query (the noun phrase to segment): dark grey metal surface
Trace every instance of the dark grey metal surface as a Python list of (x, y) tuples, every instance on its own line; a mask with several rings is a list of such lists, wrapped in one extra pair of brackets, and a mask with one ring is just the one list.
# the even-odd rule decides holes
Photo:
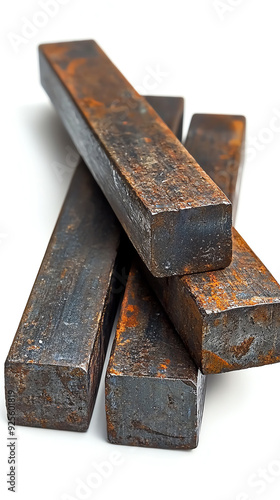
[(40, 67), (42, 84), (53, 102), (76, 146), (101, 188), (137, 251), (154, 276), (168, 276), (224, 268), (230, 263), (232, 246), (231, 237), (231, 203), (186, 150), (143, 97), (139, 96), (94, 41), (80, 41), (41, 45), (40, 50)]
[(165, 312), (134, 263), (130, 271), (106, 377), (106, 411), (109, 442), (117, 444), (152, 447), (189, 449), (197, 447), (205, 393), (205, 378), (196, 367)]
[(203, 167), (206, 172), (223, 191), (233, 204), (233, 221), (235, 221), (242, 172), (244, 160), (246, 120), (244, 116), (236, 115), (200, 114), (195, 114), (192, 118), (185, 144), (187, 149)]
[[(87, 430), (98, 387), (109, 337), (117, 305), (124, 289), (129, 267), (129, 246), (123, 244), (120, 251), (119, 247), (120, 227), (102, 194), (84, 164), (80, 163), (74, 176), (35, 284), (6, 363), (5, 374), (6, 390), (14, 390), (17, 397), (17, 424), (76, 430)], [(149, 96), (149, 101), (166, 120), (169, 127), (174, 127), (176, 121), (179, 131), (183, 113), (183, 98)]]
[[(152, 447), (189, 449), (197, 447), (204, 402), (206, 379), (195, 366), (178, 335), (163, 309), (134, 263), (130, 272), (118, 324), (116, 336), (112, 349), (106, 377), (106, 409), (108, 436), (109, 441), (116, 444), (132, 445)], [(149, 101), (177, 136), (181, 139), (183, 115), (183, 100), (178, 98), (147, 97)]]
[[(280, 286), (236, 230), (233, 228), (233, 256), (231, 264), (225, 269), (211, 272), (157, 279), (143, 266), (146, 276), (196, 363), (204, 373), (217, 373), (274, 363), (280, 361)], [(234, 200), (234, 212), (237, 206), (239, 185), (237, 180), (242, 163), (242, 152), (244, 147), (245, 123), (244, 117), (208, 115), (195, 115), (196, 119), (192, 119), (186, 142), (199, 152), (201, 143), (201, 157), (207, 157), (207, 147), (211, 147), (206, 170), (213, 178)], [(228, 172), (229, 179), (225, 178)]]
[(5, 364), (5, 380), (6, 392), (13, 389), (16, 400), (16, 424), (70, 430), (85, 431), (88, 427), (98, 388), (109, 338), (120, 296), (118, 278), (121, 265), (120, 256), (121, 229), (116, 218), (85, 165), (81, 161), (74, 175), (67, 196), (44, 258)]

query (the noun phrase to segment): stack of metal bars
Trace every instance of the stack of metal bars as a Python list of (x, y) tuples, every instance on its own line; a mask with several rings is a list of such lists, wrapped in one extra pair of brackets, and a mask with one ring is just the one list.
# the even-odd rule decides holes
[(83, 159), (76, 171), (5, 364), (6, 393), (12, 389), (17, 395), (16, 424), (69, 430), (84, 431), (88, 428), (96, 397), (109, 340), (119, 302), (124, 294), (106, 377), (106, 407), (108, 438), (111, 443), (168, 448), (193, 448), (197, 447), (205, 394), (206, 375), (277, 362), (280, 358), (280, 286), (232, 226), (232, 204), (234, 218), (236, 213), (245, 146), (245, 117), (229, 115), (193, 115), (184, 148), (181, 142), (183, 115), (183, 99), (171, 97), (140, 97), (94, 41), (87, 41), (42, 45), (39, 50), (42, 83)]

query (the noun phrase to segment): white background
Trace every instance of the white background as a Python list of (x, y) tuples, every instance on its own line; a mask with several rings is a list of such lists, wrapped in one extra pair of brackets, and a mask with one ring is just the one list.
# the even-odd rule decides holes
[[(2, 367), (19, 322), (74, 170), (66, 161), (67, 152), (65, 148), (71, 144), (39, 83), (37, 45), (42, 42), (94, 38), (139, 92), (185, 96), (185, 134), (193, 112), (244, 114), (247, 118), (247, 144), (258, 138), (257, 146), (251, 146), (245, 166), (236, 227), (275, 277), (280, 282), (279, 235), (280, 142), (280, 90), (279, 52), (280, 46), (279, 9), (277, 0), (226, 0), (216, 3), (212, 0), (133, 1), (117, 0), (65, 0), (53, 16), (37, 17), (42, 8), (39, 1), (15, 0), (3, 3), (1, 11), (1, 120), (0, 215), (1, 363)], [(102, 499), (111, 497), (117, 500), (166, 498), (222, 500), (280, 499), (280, 405), (279, 398), (280, 364), (227, 374), (209, 377), (209, 381), (199, 447), (192, 452), (172, 451), (112, 446), (106, 440), (103, 380), (89, 430), (85, 434), (18, 427), (18, 495), (20, 499), (37, 500)], [(0, 499), (12, 498), (6, 486), (7, 460), (7, 429), (3, 388), (4, 380), (1, 368), (0, 431)], [(113, 451), (119, 453), (119, 464), (111, 467), (106, 478), (100, 479), (98, 488), (79, 491), (77, 487), (88, 480), (102, 462), (111, 460)], [(19, 39), (16, 52), (15, 35), (22, 36), (27, 20), (45, 25), (29, 32), (29, 38)], [(158, 67), (163, 74), (157, 81), (146, 77)], [(59, 162), (65, 165), (64, 169), (57, 166)]]

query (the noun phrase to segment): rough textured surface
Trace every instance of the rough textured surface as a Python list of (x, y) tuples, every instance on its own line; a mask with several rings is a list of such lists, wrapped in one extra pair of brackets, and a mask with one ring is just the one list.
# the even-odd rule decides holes
[[(133, 445), (166, 448), (182, 448), (187, 449), (196, 447), (198, 443), (199, 429), (203, 411), (206, 379), (196, 367), (162, 307), (134, 264), (129, 276), (106, 377), (106, 410), (108, 434), (109, 441), (116, 444)], [(149, 101), (178, 137), (182, 136), (183, 100), (178, 98), (147, 97)]]
[[(155, 279), (143, 265), (145, 274), (184, 342), (188, 347), (193, 358), (203, 373), (218, 373), (272, 363), (280, 361), (280, 287), (269, 272), (252, 251), (237, 232), (233, 228), (233, 258), (230, 266), (223, 270), (178, 277)], [(235, 146), (227, 150), (227, 145), (222, 146), (224, 138), (229, 137), (230, 121), (236, 122), (237, 117), (227, 117), (226, 122), (223, 118), (218, 129), (216, 119), (212, 120), (211, 115), (198, 115), (200, 119), (192, 119), (186, 143), (191, 144), (198, 133), (197, 141), (201, 140), (201, 156), (207, 157), (207, 148), (210, 147), (210, 152), (206, 166), (207, 172), (213, 176), (213, 180), (223, 189), (228, 189), (227, 194), (233, 193), (233, 186), (236, 186), (233, 201), (233, 210), (236, 211), (240, 184), (237, 182), (238, 170), (243, 164), (237, 159), (242, 157), (244, 120), (240, 117), (240, 135), (237, 137)], [(224, 165), (225, 174), (221, 175), (221, 170), (215, 166), (221, 165), (221, 150), (225, 150), (226, 160)], [(220, 146), (214, 147), (210, 139), (214, 135), (219, 141)], [(198, 141), (195, 147), (200, 150)], [(235, 160), (231, 163), (231, 154)], [(238, 128), (233, 124), (232, 129)]]
[(147, 270), (148, 278), (174, 324), (182, 339), (188, 347), (193, 358), (204, 373), (218, 373), (272, 363), (280, 361), (280, 287), (269, 272), (237, 232), (233, 228), (233, 258), (230, 266), (223, 270), (179, 277), (155, 279)]
[(195, 114), (192, 118), (185, 145), (187, 149), (203, 167), (206, 172), (223, 191), (233, 204), (233, 220), (235, 220), (237, 201), (236, 197), (238, 197), (244, 160), (245, 138), (246, 120), (244, 116), (232, 115), (202, 114)]
[(166, 314), (135, 265), (133, 265), (128, 280), (106, 377), (106, 410), (108, 434), (109, 441), (116, 444), (166, 448), (195, 448), (198, 443), (199, 430), (203, 409), (205, 389), (205, 378), (196, 367)]
[(143, 97), (139, 96), (93, 40), (44, 45), (40, 47), (41, 81), (62, 119), (76, 146), (104, 193), (136, 249), (152, 273), (157, 276), (164, 276), (204, 271), (226, 267), (231, 259), (231, 204), (223, 193), (200, 167)]
[(16, 395), (16, 424), (70, 430), (85, 431), (88, 427), (98, 387), (110, 334), (120, 296), (117, 280), (119, 265), (119, 254), (121, 229), (118, 222), (97, 185), (84, 164), (80, 163), (75, 173), (59, 218), (51, 239), (5, 364), (5, 379), (6, 391), (12, 389)]
[[(116, 306), (124, 285), (126, 275), (123, 264), (128, 265), (125, 254), (114, 263), (118, 246), (118, 225), (104, 198), (84, 165), (80, 164), (69, 189), (66, 201), (63, 206), (52, 238), (42, 264), (41, 269), (6, 364), (6, 389), (13, 387), (17, 392), (17, 424), (76, 430), (86, 430), (94, 403)], [(183, 98), (149, 96), (149, 101), (166, 121), (168, 125), (179, 132), (183, 114)], [(89, 368), (87, 357), (93, 347)], [(96, 234), (86, 234), (93, 230)]]

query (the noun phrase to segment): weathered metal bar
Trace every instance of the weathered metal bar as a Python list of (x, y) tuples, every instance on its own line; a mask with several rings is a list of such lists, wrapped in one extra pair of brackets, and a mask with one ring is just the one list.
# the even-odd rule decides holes
[[(234, 228), (233, 231), (233, 256), (231, 264), (224, 270), (182, 276), (157, 279), (143, 266), (145, 274), (197, 365), (204, 374), (223, 372), (262, 365), (280, 361), (280, 286)], [(214, 148), (210, 157), (213, 163), (208, 167), (213, 173), (214, 181), (220, 182), (219, 170), (215, 170), (214, 165), (218, 163), (220, 152), (224, 145)], [(189, 134), (196, 136), (196, 122), (192, 121)], [(209, 144), (209, 140), (200, 132), (201, 144)], [(237, 176), (237, 172), (233, 173), (229, 167), (229, 175)], [(210, 125), (204, 130), (207, 136)], [(243, 148), (243, 141), (239, 141), (240, 147)], [(223, 141), (223, 133), (219, 138)], [(218, 156), (215, 160), (215, 150)], [(233, 177), (232, 184), (236, 184)]]
[(162, 307), (137, 268), (134, 264), (129, 275), (106, 376), (106, 410), (108, 438), (111, 443), (117, 444), (164, 448), (195, 448), (198, 443), (199, 430), (203, 411), (206, 377), (198, 370)]
[(280, 361), (280, 286), (234, 228), (233, 230), (233, 256), (232, 263), (224, 270), (193, 275), (163, 279), (156, 279), (147, 270), (147, 276), (154, 289), (195, 361), (204, 374), (224, 372), (268, 364)]
[[(76, 430), (87, 430), (98, 387), (115, 311), (125, 280), (124, 265), (129, 266), (125, 254), (119, 255), (119, 241), (120, 227), (97, 186), (84, 165), (80, 164), (74, 176), (38, 276), (6, 362), (5, 374), (6, 384), (6, 391), (13, 390), (17, 395), (17, 424)], [(179, 131), (183, 113), (183, 98), (149, 96), (147, 98), (171, 127), (177, 126)], [(92, 227), (94, 234), (89, 234)]]
[(16, 424), (31, 426), (80, 431), (85, 431), (88, 427), (98, 388), (104, 360), (117, 306), (120, 298), (118, 277), (121, 266), (121, 227), (103, 195), (82, 161), (76, 170), (59, 218), (55, 228), (5, 364), (5, 375), (6, 397), (11, 389), (16, 395)]
[[(204, 402), (206, 379), (196, 367), (162, 307), (152, 292), (134, 263), (130, 272), (106, 376), (106, 411), (108, 435), (109, 441), (116, 444), (133, 445), (166, 448), (179, 448), (188, 449), (197, 447)], [(165, 120), (176, 135), (180, 137), (182, 131), (183, 101), (171, 99), (164, 100), (157, 97), (148, 99)]]
[(104, 193), (136, 249), (152, 273), (157, 276), (191, 273), (227, 267), (231, 259), (231, 203), (186, 150), (143, 97), (139, 96), (94, 41), (77, 41), (40, 46), (41, 81), (62, 119), (76, 146)]
[(200, 114), (195, 114), (192, 118), (187, 138), (185, 142), (185, 146), (190, 153), (203, 167), (206, 172), (222, 190), (233, 204), (233, 221), (235, 220), (237, 203), (236, 198), (239, 192), (244, 160), (246, 120), (244, 116), (236, 115)]

